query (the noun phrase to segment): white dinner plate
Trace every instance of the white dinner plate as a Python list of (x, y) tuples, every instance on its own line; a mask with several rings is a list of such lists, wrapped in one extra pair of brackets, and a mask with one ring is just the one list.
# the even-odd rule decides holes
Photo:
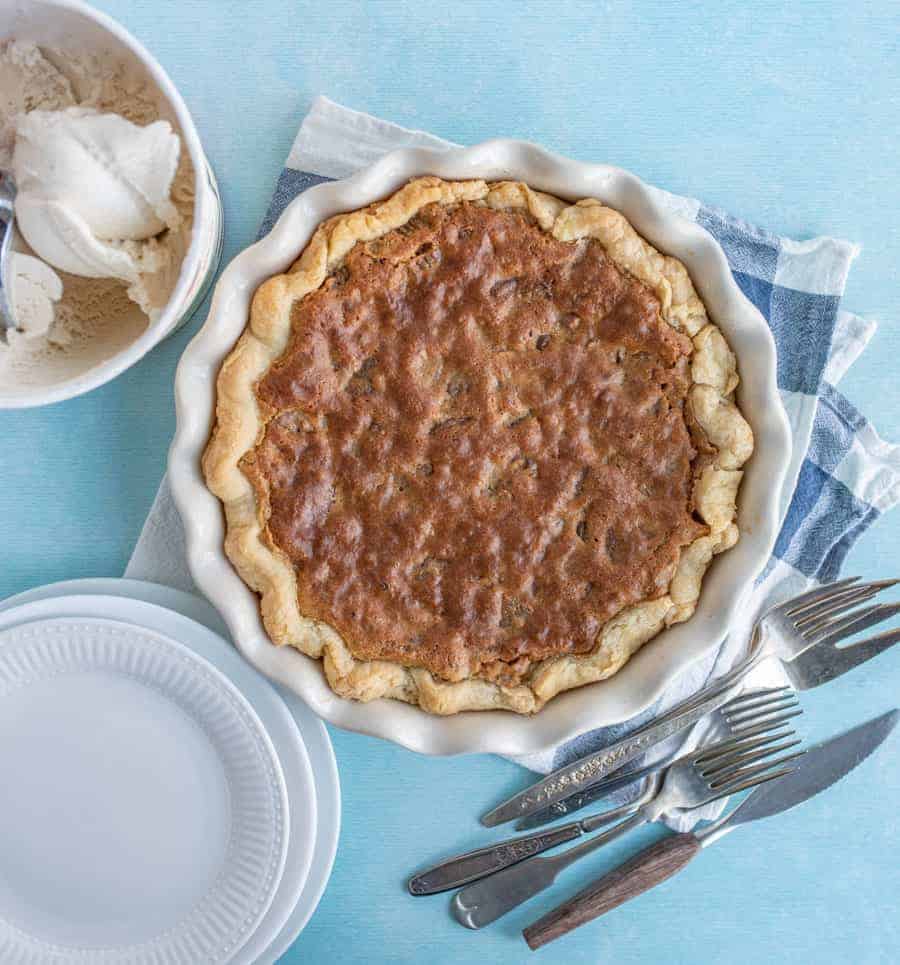
[(296, 939), (317, 906), (331, 873), (339, 836), (341, 804), (337, 765), (325, 725), (296, 695), (285, 691), (278, 695), (268, 681), (256, 672), (222, 636), (228, 632), (214, 609), (202, 598), (156, 584), (126, 579), (97, 578), (68, 581), (30, 590), (0, 602), (0, 626), (64, 611), (67, 615), (104, 615), (149, 627), (176, 638), (212, 663), (235, 683), (252, 703), (272, 739), (281, 760), (291, 804), (292, 826), (305, 810), (294, 803), (305, 798), (303, 758), (308, 754), (317, 806), (314, 840), (307, 874), (298, 892), (297, 880), (303, 876), (302, 836), (293, 826), (281, 886), (263, 922), (234, 959), (233, 965), (273, 963)]
[(35, 963), (227, 963), (254, 932), (278, 891), (287, 852), (289, 806), (285, 782), (275, 749), (253, 708), (225, 676), (186, 647), (159, 632), (128, 623), (88, 616), (59, 616), (16, 623), (0, 631), (0, 768), (4, 789), (0, 799), (0, 958), (4, 965)]

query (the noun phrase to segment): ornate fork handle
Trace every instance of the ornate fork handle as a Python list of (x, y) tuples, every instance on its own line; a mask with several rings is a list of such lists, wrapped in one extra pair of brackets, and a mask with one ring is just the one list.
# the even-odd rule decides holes
[(408, 891), (415, 896), (433, 894), (459, 887), (494, 873), (542, 852), (578, 837), (582, 834), (577, 822), (563, 827), (522, 837), (491, 845), (457, 856), (412, 877), (408, 883)]
[(632, 814), (651, 795), (649, 790), (637, 800), (602, 812), (585, 821), (573, 822), (553, 829), (501, 841), (448, 859), (412, 877), (408, 883), (408, 891), (415, 896), (434, 894), (462, 886), (497, 872), (610, 823)]
[(722, 706), (739, 692), (744, 675), (756, 661), (755, 657), (744, 662), (724, 678), (725, 684), (716, 686), (700, 698), (694, 698), (656, 721), (649, 723), (632, 734), (600, 752), (592, 753), (555, 772), (536, 784), (503, 803), (482, 817), (482, 824), (492, 827), (548, 807), (597, 783), (647, 750), (683, 730), (692, 726), (706, 715)]

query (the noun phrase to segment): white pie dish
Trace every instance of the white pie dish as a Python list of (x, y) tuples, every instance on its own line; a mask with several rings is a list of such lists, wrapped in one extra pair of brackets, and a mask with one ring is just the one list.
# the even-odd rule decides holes
[[(720, 246), (704, 229), (663, 209), (656, 192), (622, 169), (570, 161), (523, 142), (497, 139), (468, 149), (441, 151), (406, 149), (394, 152), (352, 178), (311, 188), (290, 204), (268, 236), (238, 256), (221, 276), (207, 323), (184, 352), (176, 378), (177, 428), (169, 459), (170, 484), (186, 529), (188, 563), (196, 583), (222, 615), (241, 651), (261, 670), (293, 689), (322, 717), (342, 727), (383, 737), (425, 753), (491, 752), (515, 755), (543, 750), (584, 731), (628, 719), (647, 707), (670, 680), (723, 639), (742, 594), (767, 562), (776, 538), (780, 495), (790, 456), (790, 432), (777, 389), (775, 345), (765, 320), (738, 289)], [(708, 309), (737, 354), (742, 380), (737, 399), (756, 436), (756, 450), (747, 468), (739, 499), (740, 543), (710, 566), (695, 616), (649, 642), (615, 677), (558, 696), (532, 718), (501, 712), (470, 712), (443, 718), (395, 701), (353, 703), (332, 693), (317, 662), (290, 648), (275, 648), (264, 632), (255, 595), (243, 584), (223, 553), (224, 523), (220, 502), (206, 488), (199, 466), (212, 424), (217, 370), (246, 324), (251, 297), (263, 279), (286, 270), (301, 252), (318, 223), (334, 214), (359, 208), (392, 193), (410, 178), (426, 174), (446, 178), (516, 179), (563, 198), (596, 197), (618, 210), (655, 246), (683, 261)]]

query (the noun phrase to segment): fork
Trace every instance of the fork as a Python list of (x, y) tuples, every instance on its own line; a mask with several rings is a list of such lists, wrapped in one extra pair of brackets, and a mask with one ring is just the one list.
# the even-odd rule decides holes
[[(471, 929), (484, 927), (553, 884), (560, 872), (583, 857), (638, 826), (655, 821), (672, 808), (693, 809), (790, 773), (789, 762), (801, 755), (803, 750), (783, 754), (799, 744), (794, 731), (776, 726), (780, 732), (730, 738), (685, 754), (669, 766), (658, 792), (629, 817), (613, 827), (557, 855), (532, 858), (514, 865), (467, 886), (456, 894), (451, 903), (451, 910), (458, 922)], [(578, 823), (586, 830), (592, 830), (591, 818)]]
[[(709, 714), (704, 720), (708, 724), (707, 733), (722, 739), (727, 736), (754, 736), (766, 730), (771, 724), (782, 722), (803, 712), (797, 705), (792, 686), (752, 690), (732, 699)], [(617, 771), (597, 784), (593, 784), (553, 805), (530, 814), (516, 823), (516, 830), (522, 831), (541, 827), (573, 813), (640, 779), (649, 772), (662, 770), (676, 759), (678, 747), (667, 755), (650, 764), (622, 775)], [(748, 714), (757, 709), (756, 703), (764, 697), (769, 702), (758, 710), (774, 714), (787, 711), (777, 718), (760, 720), (758, 715), (748, 718)], [(645, 800), (640, 794), (641, 800), (631, 802), (632, 810)]]
[(752, 633), (748, 654), (734, 669), (714, 680), (701, 691), (613, 745), (583, 757), (563, 767), (505, 801), (481, 817), (482, 824), (491, 827), (550, 808), (604, 779), (661, 741), (689, 727), (741, 692), (744, 677), (765, 658), (778, 658), (786, 675), (796, 689), (809, 689), (832, 680), (877, 655), (900, 640), (900, 629), (844, 647), (837, 647), (840, 642), (900, 612), (900, 604), (878, 604), (855, 609), (898, 581), (888, 580), (859, 583), (856, 576), (814, 589), (769, 609), (757, 622)]
[[(631, 814), (656, 796), (662, 783), (659, 774), (675, 760), (673, 754), (624, 775), (609, 778), (583, 792), (578, 809), (632, 784), (639, 783), (638, 793), (627, 802), (594, 815), (583, 821), (571, 822), (541, 833), (515, 837), (449, 858), (411, 877), (406, 885), (413, 896), (430, 895), (460, 887), (572, 840)], [(730, 737), (753, 738), (768, 733), (770, 741), (785, 736), (790, 732), (777, 733), (779, 726), (802, 712), (790, 687), (751, 691), (715, 711), (710, 718), (711, 731), (720, 740)], [(539, 812), (538, 826), (558, 816), (552, 813)]]
[[(816, 588), (777, 605), (768, 610), (757, 623), (751, 636), (750, 659), (759, 654), (777, 657), (783, 661), (791, 661), (814, 645), (825, 643), (831, 646), (900, 612), (900, 604), (876, 604), (858, 609), (853, 608), (900, 582), (895, 579), (858, 583), (859, 577), (852, 577)], [(852, 646), (860, 646), (871, 641), (863, 641)]]

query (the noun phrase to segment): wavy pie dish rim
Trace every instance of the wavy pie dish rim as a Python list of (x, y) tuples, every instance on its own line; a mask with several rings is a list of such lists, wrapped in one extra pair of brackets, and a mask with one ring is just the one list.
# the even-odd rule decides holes
[[(270, 235), (237, 257), (221, 278), (207, 324), (185, 352), (176, 381), (178, 427), (170, 458), (171, 489), (185, 522), (189, 566), (198, 585), (221, 611), (242, 651), (260, 668), (298, 692), (325, 718), (349, 728), (386, 737), (418, 750), (442, 754), (483, 749), (517, 754), (542, 749), (580, 731), (626, 718), (646, 707), (674, 675), (721, 640), (740, 594), (763, 567), (774, 543), (780, 490), (790, 453), (790, 435), (776, 386), (774, 344), (764, 320), (737, 288), (719, 245), (702, 228), (661, 208), (657, 193), (631, 175), (613, 168), (567, 161), (523, 142), (494, 141), (472, 148), (445, 152), (416, 149), (397, 151), (350, 179), (315, 186), (291, 203)], [(246, 325), (252, 297), (259, 284), (284, 272), (302, 252), (315, 250), (315, 230), (337, 214), (344, 226), (361, 209), (390, 197), (410, 179), (424, 176), (458, 184), (469, 182), (467, 190), (486, 193), (485, 181), (520, 179), (494, 188), (498, 205), (526, 207), (539, 222), (560, 214), (551, 196), (597, 200), (564, 207), (596, 232), (596, 217), (620, 219), (646, 246), (644, 265), (625, 265), (633, 273), (656, 271), (669, 287), (661, 300), (680, 325), (706, 303), (729, 342), (753, 343), (753, 352), (738, 352), (745, 384), (741, 406), (758, 440), (757, 454), (750, 462), (751, 499), (741, 492), (739, 518), (742, 540), (730, 554), (744, 557), (723, 582), (715, 565), (710, 572), (717, 586), (704, 613), (705, 589), (691, 624), (665, 629), (659, 638), (695, 627), (692, 646), (647, 647), (621, 667), (638, 646), (694, 607), (699, 576), (675, 602), (670, 599), (616, 637), (587, 669), (571, 656), (556, 658), (539, 681), (540, 690), (507, 694), (488, 681), (439, 682), (426, 671), (411, 672), (397, 664), (361, 667), (334, 631), (294, 627), (300, 615), (288, 581), (273, 591), (269, 582), (264, 628), (255, 596), (229, 564), (223, 551), (225, 535), (220, 504), (206, 488), (198, 465), (213, 421), (213, 379)], [(731, 546), (736, 535), (729, 498), (720, 498), (714, 543), (698, 549), (700, 577), (714, 551)], [(234, 490), (236, 462), (209, 457), (206, 467), (215, 490), (228, 501), (247, 497)], [(399, 223), (434, 198), (440, 181), (419, 182), (390, 215)], [(704, 379), (717, 401), (731, 397), (733, 375), (712, 362)], [(531, 717), (482, 712), (489, 706), (529, 713), (567, 687), (576, 687)], [(720, 454), (730, 452), (735, 422), (718, 434)], [(263, 355), (277, 347), (277, 333), (267, 332), (254, 351)], [(415, 706), (377, 698), (387, 695), (422, 702), (429, 711), (454, 717), (434, 717)], [(307, 653), (325, 655), (325, 671), (341, 697), (330, 691), (317, 658), (298, 651), (298, 639)], [(682, 278), (665, 278), (682, 260), (687, 267)], [(357, 239), (352, 231), (342, 231), (344, 250)], [(580, 677), (605, 677), (620, 671), (601, 685)], [(255, 539), (251, 529), (228, 541)], [(690, 276), (705, 293), (701, 302), (691, 285)], [(615, 686), (630, 675), (640, 686)], [(725, 472), (736, 474), (739, 451)], [(328, 247), (314, 257), (328, 265)], [(269, 636), (294, 647), (273, 647)], [(247, 577), (246, 558), (236, 563)], [(361, 705), (347, 696), (373, 700)], [(656, 244), (672, 257), (656, 255)]]
[[(293, 646), (310, 657), (322, 660), (326, 679), (338, 695), (363, 701), (385, 698), (404, 700), (441, 715), (476, 710), (509, 710), (519, 713), (535, 713), (560, 692), (610, 677), (664, 627), (689, 619), (695, 609), (705, 572), (714, 555), (731, 548), (740, 538), (734, 520), (742, 467), (753, 451), (752, 432), (732, 399), (739, 380), (736, 360), (717, 326), (711, 322), (683, 264), (653, 248), (620, 213), (589, 197), (571, 204), (518, 181), (450, 181), (430, 176), (413, 179), (385, 200), (323, 221), (290, 270), (263, 281), (253, 298), (248, 324), (217, 375), (216, 421), (202, 463), (209, 488), (222, 500), (226, 518), (225, 552), (246, 584), (259, 594), (263, 623), (274, 644)], [(540, 660), (520, 682), (507, 687), (476, 676), (444, 681), (426, 668), (382, 659), (358, 659), (334, 626), (303, 614), (298, 599), (296, 571), (287, 556), (265, 538), (269, 503), (241, 469), (241, 462), (264, 434), (267, 422), (258, 403), (254, 388), (286, 350), (291, 336), (293, 304), (320, 289), (357, 244), (372, 242), (406, 225), (427, 205), (453, 206), (463, 202), (481, 204), (495, 210), (527, 213), (542, 231), (567, 244), (594, 238), (620, 270), (650, 288), (659, 300), (662, 321), (692, 340), (691, 377), (687, 403), (713, 457), (694, 482), (693, 504), (710, 531), (683, 548), (665, 594), (633, 604), (601, 625), (591, 650), (583, 654), (563, 654)]]

